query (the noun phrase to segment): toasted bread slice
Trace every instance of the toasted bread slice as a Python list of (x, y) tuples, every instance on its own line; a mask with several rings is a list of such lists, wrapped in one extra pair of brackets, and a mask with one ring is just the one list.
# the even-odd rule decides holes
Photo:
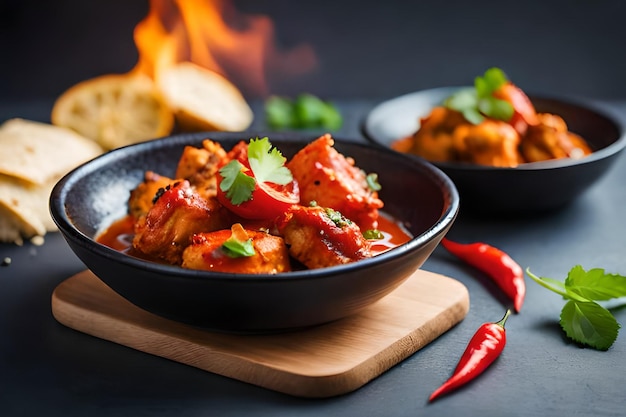
[(53, 107), (51, 118), (53, 124), (70, 128), (84, 136), (97, 142), (106, 149), (112, 149), (147, 140), (161, 137), (170, 133), (174, 124), (174, 115), (153, 82), (148, 76), (132, 73), (125, 74), (110, 74), (97, 77), (76, 84), (63, 93), (56, 101)]
[(253, 112), (239, 90), (229, 81), (219, 74), (189, 62), (183, 62), (160, 71), (156, 81), (159, 88), (169, 105), (175, 112), (176, 118), (181, 130), (196, 131), (242, 131), (248, 128), (253, 120)]

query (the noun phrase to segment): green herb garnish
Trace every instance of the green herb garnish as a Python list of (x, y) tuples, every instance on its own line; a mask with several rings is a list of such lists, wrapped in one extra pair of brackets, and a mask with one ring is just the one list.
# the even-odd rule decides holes
[(234, 205), (238, 205), (251, 199), (254, 190), (256, 186), (257, 182), (263, 183), (268, 182), (280, 185), (285, 185), (289, 183), (294, 179), (289, 169), (285, 165), (286, 159), (277, 148), (273, 148), (268, 138), (262, 138), (250, 139), (248, 147), (248, 159), (253, 176), (247, 174), (248, 169), (240, 162), (236, 160), (231, 161), (223, 167), (219, 171), (223, 178), (220, 184), (220, 189), (225, 192), (227, 197)]
[(450, 109), (458, 111), (462, 113), (466, 120), (474, 124), (479, 124), (487, 117), (499, 120), (508, 121), (512, 118), (514, 111), (512, 104), (507, 101), (494, 97), (493, 94), (501, 87), (509, 81), (504, 72), (498, 68), (493, 67), (487, 70), (482, 77), (476, 77), (474, 83), (474, 87), (460, 90), (444, 101), (444, 105)]
[(245, 230), (241, 224), (234, 224), (231, 228), (232, 232), (231, 236), (222, 245), (222, 249), (226, 255), (232, 258), (246, 257), (255, 256), (255, 250), (252, 243), (252, 239), (247, 237)]
[(219, 171), (223, 178), (220, 184), (220, 189), (225, 192), (228, 199), (235, 205), (239, 205), (246, 201), (250, 200), (253, 191), (256, 185), (256, 180), (252, 177), (246, 174), (247, 168), (237, 160), (232, 160), (223, 167)]
[(255, 251), (252, 243), (252, 239), (248, 239), (245, 241), (237, 241), (231, 237), (226, 241), (224, 242), (222, 247), (225, 253), (230, 257), (236, 258), (239, 257), (247, 257), (255, 255)]
[(378, 181), (378, 174), (374, 173), (371, 173), (366, 176), (366, 180), (368, 187), (371, 191), (380, 191), (382, 188), (379, 182)]
[(280, 129), (293, 127), (295, 123), (295, 115), (293, 103), (289, 99), (277, 96), (270, 96), (265, 102), (265, 112), (268, 125), (273, 128)]
[(585, 271), (579, 264), (570, 270), (564, 282), (544, 277), (537, 277), (527, 269), (526, 273), (536, 282), (546, 288), (560, 295), (567, 301), (561, 312), (560, 319), (560, 324), (567, 336), (577, 342), (599, 350), (607, 350), (615, 341), (621, 326), (609, 310), (598, 303), (615, 299), (626, 297), (626, 276), (615, 274), (608, 274), (602, 269), (597, 268)]
[(363, 236), (365, 239), (370, 240), (379, 240), (384, 238), (382, 232), (376, 229), (369, 229), (365, 231), (364, 230)]
[(333, 223), (338, 227), (342, 228), (351, 224), (352, 224), (352, 221), (343, 216), (340, 212), (335, 210), (331, 208), (326, 208), (324, 209), (326, 214)]
[(337, 130), (342, 126), (343, 122), (342, 116), (338, 110), (331, 102), (325, 101), (311, 94), (304, 93), (297, 96), (295, 101), (285, 97), (273, 96), (267, 99), (265, 103), (265, 112), (268, 125), (273, 128), (278, 129), (308, 129), (323, 128), (331, 130)]
[(258, 182), (269, 182), (281, 185), (286, 185), (293, 181), (293, 177), (291, 172), (285, 165), (286, 159), (278, 149), (273, 147), (267, 137), (260, 139), (251, 139), (248, 148), (248, 159), (254, 176)]

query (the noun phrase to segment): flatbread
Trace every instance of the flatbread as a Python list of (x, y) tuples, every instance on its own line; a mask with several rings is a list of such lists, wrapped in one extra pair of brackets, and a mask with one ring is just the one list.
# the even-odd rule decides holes
[(33, 230), (38, 234), (43, 235), (47, 231), (57, 231), (56, 225), (49, 214), (49, 198), (55, 181), (51, 181), (45, 184), (41, 185), (27, 183), (15, 178), (0, 175), (0, 205), (15, 217), (28, 226), (25, 231)]
[(40, 224), (33, 228), (33, 224), (10, 210), (0, 203), (0, 242), (11, 242), (19, 245), (23, 244), (23, 239), (38, 236), (43, 236), (45, 233), (45, 228)]
[(52, 189), (58, 180), (70, 170), (102, 153), (102, 148), (94, 142), (79, 135), (69, 129), (53, 126), (48, 124), (20, 119), (12, 119), (0, 125), (0, 241), (22, 244), (23, 240), (44, 235), (48, 232), (56, 231), (57, 227), (49, 213), (49, 200)]
[(103, 152), (102, 148), (94, 142), (76, 133), (69, 129), (38, 122), (15, 118), (4, 122), (0, 127), (0, 174), (15, 177), (34, 184), (42, 185), (58, 178), (80, 164), (89, 160)]

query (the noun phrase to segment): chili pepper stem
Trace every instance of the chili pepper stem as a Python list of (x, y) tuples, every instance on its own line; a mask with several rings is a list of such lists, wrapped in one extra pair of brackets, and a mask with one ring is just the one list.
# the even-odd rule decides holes
[(507, 320), (511, 313), (511, 309), (507, 309), (502, 319), (494, 323), (502, 327), (503, 329), (505, 326), (505, 324)]
[(497, 358), (504, 348), (506, 343), (505, 324), (512, 311), (508, 308), (503, 318), (496, 322), (488, 323), (484, 323), (476, 332), (470, 341), (457, 366), (452, 376), (431, 394), (428, 401), (431, 402), (442, 395), (448, 393), (470, 381), (479, 375)]

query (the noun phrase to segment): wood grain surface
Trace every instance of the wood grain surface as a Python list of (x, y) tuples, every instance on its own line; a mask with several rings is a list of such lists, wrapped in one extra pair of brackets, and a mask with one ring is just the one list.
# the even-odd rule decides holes
[(289, 333), (261, 335), (240, 335), (211, 332), (169, 320), (147, 312), (133, 305), (114, 292), (89, 271), (84, 271), (60, 283), (52, 294), (52, 313), (59, 322), (78, 331), (145, 352), (238, 380), (299, 397), (328, 397), (343, 394), (357, 389), (416, 352), (462, 320), (469, 310), (469, 295), (465, 286), (454, 279), (419, 269), (395, 291), (358, 314), (328, 324)]

